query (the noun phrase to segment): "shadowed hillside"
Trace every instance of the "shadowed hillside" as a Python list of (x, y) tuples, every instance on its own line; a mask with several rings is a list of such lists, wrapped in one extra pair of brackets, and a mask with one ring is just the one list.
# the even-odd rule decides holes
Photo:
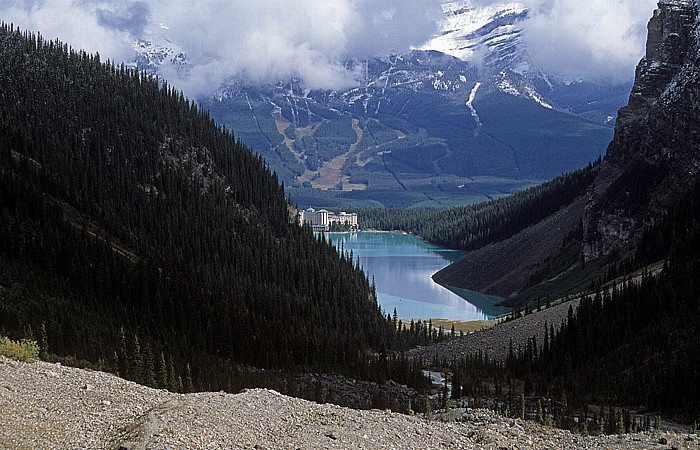
[(57, 41), (0, 26), (0, 264), (0, 334), (38, 339), (46, 356), (83, 360), (145, 384), (177, 390), (234, 388), (246, 383), (239, 367), (249, 365), (264, 368), (314, 368), (356, 375), (366, 360), (362, 352), (384, 350), (394, 332), (380, 312), (368, 280), (352, 260), (292, 221), (283, 189), (264, 163), (207, 115), (160, 79), (100, 61), (99, 56), (78, 52)]

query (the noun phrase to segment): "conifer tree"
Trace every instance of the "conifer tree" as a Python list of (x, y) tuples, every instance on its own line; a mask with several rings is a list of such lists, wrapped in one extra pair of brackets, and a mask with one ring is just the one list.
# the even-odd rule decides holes
[(184, 392), (186, 393), (190, 393), (195, 391), (192, 375), (190, 365), (188, 362), (185, 367), (185, 373)]
[(168, 366), (163, 352), (161, 350), (156, 366), (156, 386), (161, 389), (168, 389)]
[(172, 355), (170, 355), (168, 361), (168, 389), (172, 392), (181, 392), (178, 388), (178, 382), (177, 375), (175, 370), (174, 363)]

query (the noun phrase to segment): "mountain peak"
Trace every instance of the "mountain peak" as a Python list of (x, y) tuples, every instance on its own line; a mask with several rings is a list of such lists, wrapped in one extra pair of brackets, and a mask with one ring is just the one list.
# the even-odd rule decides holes
[(633, 246), (641, 236), (643, 227), (663, 214), (678, 198), (681, 192), (694, 182), (700, 172), (700, 136), (697, 131), (700, 127), (698, 108), (700, 97), (697, 87), (700, 83), (700, 39), (698, 33), (698, 10), (694, 1), (669, 0), (660, 3), (649, 22), (647, 53), (637, 67), (636, 77), (628, 105), (620, 110), (613, 140), (607, 150), (606, 157), (611, 172), (617, 171), (618, 175), (609, 189), (597, 202), (586, 219), (585, 258), (591, 259)]
[(499, 71), (507, 67), (522, 73), (530, 70), (532, 66), (520, 35), (521, 31), (520, 22), (527, 18), (528, 10), (524, 5), (518, 2), (505, 2), (476, 7), (470, 0), (447, 1), (442, 6), (445, 16), (440, 25), (440, 32), (423, 47), (427, 49), (434, 49), (472, 63), (491, 67)]
[(659, 3), (648, 25), (648, 36), (645, 56), (637, 66), (635, 82), (630, 96), (629, 104), (620, 110), (616, 128), (617, 139), (608, 150), (608, 156), (615, 158), (622, 156), (620, 142), (626, 140), (630, 134), (637, 134), (639, 126), (647, 119), (650, 109), (670, 86), (673, 87), (672, 82), (686, 62), (688, 53), (695, 45), (692, 31), (696, 25), (697, 17), (697, 6), (693, 0), (666, 0)]

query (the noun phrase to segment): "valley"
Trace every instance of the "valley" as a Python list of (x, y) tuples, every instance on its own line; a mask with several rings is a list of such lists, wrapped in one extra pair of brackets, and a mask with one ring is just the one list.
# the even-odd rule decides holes
[[(179, 78), (214, 68), (168, 40), (172, 48), (139, 39), (134, 64), (123, 64), (0, 22), (0, 447), (150, 448), (153, 447), (699, 448), (696, 424), (700, 419), (700, 5), (697, 0), (660, 0), (647, 26), (646, 56), (638, 64), (633, 85), (565, 79), (545, 72), (528, 53), (524, 22), (539, 12), (513, 2), (477, 8), (469, 0), (444, 2), (441, 34), (420, 47), (381, 56), (348, 56), (331, 74), (353, 74), (357, 79), (314, 89), (295, 71), (289, 78), (247, 80), (245, 71), (226, 78), (194, 102), (160, 74), (177, 72)], [(298, 213), (329, 218), (313, 208), (350, 210), (362, 227), (376, 232), (315, 234)], [(102, 9), (101, 24), (128, 33)], [(473, 328), (449, 330), (450, 321), (474, 321)], [(683, 423), (684, 433), (660, 430), (662, 424)]]

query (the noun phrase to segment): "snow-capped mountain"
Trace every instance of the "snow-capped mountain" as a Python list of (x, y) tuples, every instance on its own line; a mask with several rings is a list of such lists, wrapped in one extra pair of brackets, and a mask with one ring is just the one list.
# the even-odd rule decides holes
[[(630, 86), (603, 86), (579, 81), (569, 82), (544, 74), (531, 60), (521, 34), (521, 22), (527, 18), (527, 9), (517, 1), (476, 8), (469, 0), (445, 1), (441, 32), (421, 50), (361, 60), (349, 60), (344, 64), (352, 73), (359, 74), (356, 87), (334, 91), (311, 91), (297, 78), (259, 87), (240, 79), (211, 93), (211, 97), (200, 99), (213, 118), (234, 130), (253, 150), (262, 154), (300, 204), (332, 206), (381, 201), (382, 206), (438, 206), (495, 197), (580, 167), (601, 155), (612, 136), (612, 124), (618, 108), (627, 101)], [(159, 39), (158, 30), (135, 44), (137, 66), (155, 74), (176, 69), (180, 77), (188, 76), (189, 59), (186, 52), (168, 39), (166, 28)], [(318, 191), (310, 187), (326, 190), (319, 200)]]
[(186, 76), (190, 63), (188, 59), (187, 51), (171, 38), (169, 26), (161, 23), (159, 26), (149, 27), (141, 37), (133, 42), (133, 46), (135, 54), (132, 64), (140, 70), (144, 70), (148, 73), (154, 75), (159, 75), (164, 67), (169, 70), (174, 68), (180, 76)]
[(445, 16), (440, 25), (440, 33), (422, 47), (425, 49), (436, 50), (475, 64), (494, 68), (497, 72), (505, 69), (525, 74), (533, 68), (526, 48), (522, 41), (520, 22), (527, 18), (528, 10), (523, 4), (515, 2), (499, 3), (476, 8), (470, 0), (446, 1), (442, 6)]
[(524, 22), (528, 19), (529, 10), (522, 2), (503, 1), (483, 6), (475, 6), (472, 0), (444, 1), (442, 8), (445, 15), (440, 24), (440, 32), (421, 48), (428, 50), (434, 50), (449, 54), (480, 67), (495, 87), (510, 95), (525, 97), (545, 107), (551, 107), (582, 115), (598, 123), (613, 124), (619, 108), (625, 104), (632, 82), (612, 85), (582, 80), (567, 80), (542, 70), (533, 60), (522, 35)]
[(134, 43), (134, 47), (137, 55), (134, 62), (137, 67), (150, 73), (155, 74), (159, 73), (161, 67), (165, 64), (172, 66), (180, 70), (184, 70), (188, 64), (186, 53), (180, 49), (177, 45), (169, 41), (164, 41), (160, 42), (143, 38)]
[(440, 32), (421, 48), (428, 50), (433, 50), (454, 56), (482, 68), (485, 75), (490, 75), (492, 83), (503, 92), (515, 96), (522, 96), (548, 108), (554, 108), (553, 102), (545, 97), (554, 87), (550, 78), (533, 63), (522, 37), (522, 22), (528, 18), (528, 9), (524, 4), (517, 2), (506, 2), (476, 7), (471, 0), (446, 1), (442, 6), (444, 17), (440, 25)]
[(263, 155), (301, 205), (428, 206), (434, 207), (495, 197), (583, 166), (601, 155), (612, 136), (612, 128), (556, 108), (522, 75), (511, 71), (485, 75), (482, 68), (455, 57), (435, 51), (414, 50), (403, 54), (348, 62), (355, 72), (364, 74), (357, 87), (339, 91), (314, 91), (305, 89), (301, 79), (263, 86), (252, 86), (239, 83), (202, 102), (214, 118), (234, 130), (243, 141)]

